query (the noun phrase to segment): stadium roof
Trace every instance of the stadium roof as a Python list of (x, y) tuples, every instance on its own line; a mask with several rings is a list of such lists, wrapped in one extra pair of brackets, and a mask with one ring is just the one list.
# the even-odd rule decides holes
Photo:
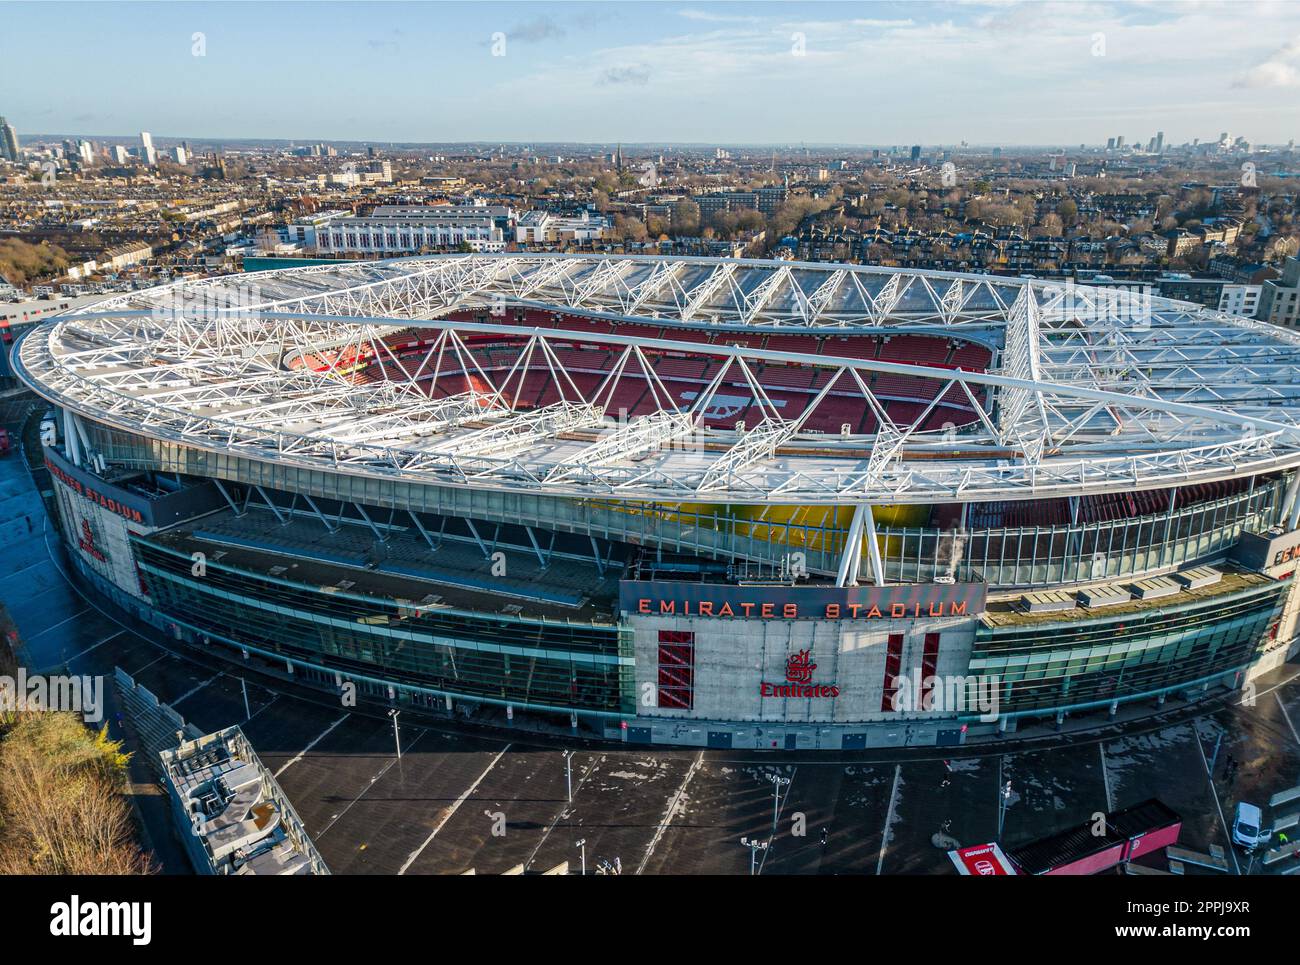
[[(101, 302), (94, 313), (55, 317), (26, 336), (14, 356), (20, 376), (42, 395), (95, 422), (200, 448), (354, 474), (405, 478), (416, 482), (601, 498), (722, 503), (918, 503), (1012, 499), (1162, 488), (1299, 466), (1300, 336), (1281, 328), (1135, 292), (1048, 281), (766, 260), (541, 254), (441, 256), (307, 267), (174, 284)], [(445, 319), (451, 312), (509, 307), (556, 310), (620, 322), (654, 322), (666, 337), (581, 334), (620, 353), (611, 376), (644, 379), (659, 409), (621, 423), (603, 411), (613, 385), (585, 394), (567, 376), (554, 348), (575, 345), (574, 331)], [(976, 340), (997, 350), (987, 372), (688, 340), (690, 328), (779, 332), (930, 333)], [(804, 427), (824, 391), (801, 413), (785, 418), (754, 371), (772, 361), (819, 367), (835, 375), (825, 386), (860, 396), (878, 428), (869, 435), (829, 435)], [(644, 351), (715, 357), (733, 384), (748, 383), (763, 417), (747, 429), (708, 427), (701, 418), (722, 381), (720, 376), (685, 407), (663, 388)], [(414, 327), (435, 340), (415, 373), (356, 385), (336, 362), (320, 372), (286, 366), (286, 360), (352, 347), (385, 362), (393, 353), (383, 337)], [(870, 388), (873, 372), (935, 380), (934, 402), (910, 422), (896, 421)], [(483, 333), (513, 336), (516, 365), (495, 381), (479, 368), (465, 339)], [(509, 382), (546, 367), (560, 400), (540, 408), (521, 407)], [(475, 389), (435, 400), (413, 378), (453, 370), (476, 374)], [(922, 430), (939, 398), (969, 406), (974, 421), (959, 430)]]

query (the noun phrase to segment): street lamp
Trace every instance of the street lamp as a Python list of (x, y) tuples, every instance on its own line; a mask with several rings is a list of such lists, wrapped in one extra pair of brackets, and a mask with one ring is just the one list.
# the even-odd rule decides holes
[(400, 762), (401, 756), (400, 737), (398, 727), (398, 718), (400, 715), (400, 711), (396, 709), (390, 709), (387, 714), (393, 719), (394, 735), (397, 758)]
[(567, 801), (571, 804), (573, 799), (572, 794), (571, 765), (572, 757), (575, 751), (566, 750), (562, 752), (565, 761), (566, 771)]
[(773, 783), (774, 789), (773, 835), (777, 834), (777, 828), (779, 812), (780, 796), (781, 788), (787, 786), (791, 783), (791, 779), (773, 774), (768, 774), (767, 779)]
[(1000, 791), (999, 798), (998, 829), (997, 839), (1000, 843), (1002, 837), (1006, 810), (1010, 805), (1009, 801), (1012, 789), (1012, 783), (1009, 779)]
[(581, 849), (581, 875), (585, 876), (585, 848), (586, 840), (584, 838), (578, 840), (575, 845)]
[(757, 872), (757, 864), (756, 857), (759, 850), (766, 851), (769, 846), (769, 842), (761, 842), (756, 839), (750, 839), (742, 836), (741, 840), (742, 846), (750, 847), (751, 853), (751, 876), (755, 876)]

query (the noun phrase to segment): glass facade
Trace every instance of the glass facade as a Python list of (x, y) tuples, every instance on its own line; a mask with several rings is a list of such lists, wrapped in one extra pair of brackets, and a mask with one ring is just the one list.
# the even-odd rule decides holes
[(323, 592), (322, 588), (210, 562), (202, 579), (191, 576), (191, 557), (140, 536), (132, 540), (145, 585), (154, 605), (168, 617), (200, 634), (333, 669), (341, 673), (392, 679), (442, 693), (547, 710), (577, 710), (618, 715), (632, 712), (633, 666), (629, 640), (616, 627), (518, 618), (501, 614), (418, 608), (389, 599)]
[[(794, 550), (804, 553), (806, 567), (814, 573), (836, 573), (846, 535), (840, 528), (771, 521), (761, 524), (729, 514), (724, 507), (616, 503), (602, 500), (577, 499), (321, 471), (245, 458), (235, 452), (215, 453), (94, 426), (95, 445), (111, 462), (129, 468), (156, 469), (338, 500), (447, 516), (509, 523), (651, 547), (725, 562), (748, 561), (777, 565)], [(1165, 513), (1083, 525), (975, 529), (964, 535), (958, 578), (981, 580), (993, 588), (1029, 588), (1156, 573), (1223, 555), (1245, 530), (1261, 531), (1277, 521), (1288, 478), (1261, 479), (1247, 491)], [(950, 573), (954, 534), (936, 529), (877, 526), (887, 579), (893, 582), (929, 582)]]
[(1007, 627), (978, 625), (969, 674), (997, 678), (1000, 685), (1000, 713), (1008, 715), (1101, 705), (1198, 683), (1239, 670), (1253, 660), (1257, 651), (1272, 638), (1288, 582), (1268, 582), (1252, 588), (1170, 607), (1157, 607), (1107, 618), (1060, 622), (1035, 621), (1030, 625)]

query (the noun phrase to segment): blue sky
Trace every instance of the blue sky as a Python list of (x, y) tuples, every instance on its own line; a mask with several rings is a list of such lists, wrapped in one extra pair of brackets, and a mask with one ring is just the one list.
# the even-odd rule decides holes
[[(1169, 142), (1211, 138), (1226, 130), (1266, 144), (1300, 136), (1300, 2), (1051, 2), (759, 3), (724, 3), (51, 3), (0, 4), (0, 111), (24, 133), (130, 134), (146, 128), (157, 136), (427, 141), (937, 144), (1079, 144), (1123, 133), (1130, 141), (1164, 131)], [(192, 56), (194, 32), (205, 34), (206, 56)], [(504, 56), (492, 56), (495, 33), (505, 34)]]

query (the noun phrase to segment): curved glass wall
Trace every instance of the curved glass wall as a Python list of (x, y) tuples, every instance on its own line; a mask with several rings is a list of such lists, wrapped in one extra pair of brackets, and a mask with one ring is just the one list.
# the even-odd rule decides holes
[(159, 611), (196, 631), (288, 657), (299, 658), (349, 674), (392, 678), (441, 692), (549, 710), (581, 709), (587, 712), (628, 713), (632, 707), (633, 661), (625, 632), (618, 628), (443, 609), (425, 610), (388, 599), (322, 592), (322, 588), (208, 562), (205, 576), (198, 580), (191, 575), (191, 557), (138, 536), (132, 541), (149, 596)]
[[(655, 505), (459, 488), (324, 472), (205, 451), (89, 425), (97, 449), (114, 463), (127, 467), (189, 474), (375, 506), (525, 525), (645, 546), (727, 562), (748, 561), (776, 566), (798, 551), (812, 573), (836, 573), (844, 544), (845, 511), (773, 512), (761, 520), (752, 512), (698, 504)], [(980, 529), (961, 534), (925, 528), (891, 526), (882, 510), (877, 529), (889, 581), (926, 583), (943, 576), (982, 580), (995, 588), (1017, 588), (1092, 581), (1154, 573), (1224, 554), (1245, 530), (1262, 530), (1276, 522), (1288, 480), (1274, 477), (1240, 493), (1166, 513), (1083, 525)]]
[(1267, 641), (1280, 611), (1283, 592), (1290, 584), (1261, 579), (1260, 584), (1243, 591), (1212, 596), (1199, 602), (1076, 621), (1035, 620), (1032, 625), (1011, 627), (978, 625), (969, 674), (996, 677), (1000, 685), (1000, 713), (1010, 715), (1101, 705), (1117, 700), (1132, 699), (1234, 672), (1250, 663), (1262, 641)]

